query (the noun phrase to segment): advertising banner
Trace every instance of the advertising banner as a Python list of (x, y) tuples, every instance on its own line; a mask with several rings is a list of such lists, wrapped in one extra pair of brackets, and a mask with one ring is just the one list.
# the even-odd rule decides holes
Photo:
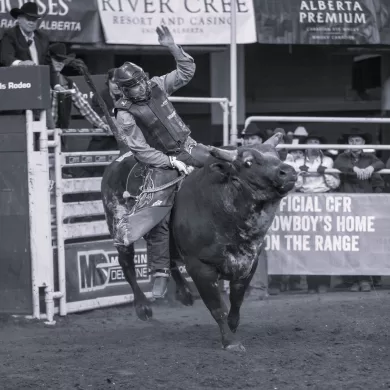
[[(36, 0), (38, 7), (38, 11), (42, 18), (39, 22), (38, 29), (48, 34), (51, 41), (55, 41), (77, 43), (94, 43), (104, 41), (102, 35), (100, 20), (96, 0), (81, 1), (73, 0)], [(9, 13), (12, 8), (19, 8), (27, 1), (19, 0), (0, 0), (0, 40), (5, 29), (13, 27), (16, 22)]]
[[(193, 0), (151, 0), (145, 1), (131, 0), (127, 1), (107, 0), (98, 0), (100, 16), (103, 28), (106, 44), (159, 45), (155, 28), (162, 24), (169, 27), (177, 44), (186, 45), (213, 45), (230, 43), (230, 10), (231, 0), (205, 1)], [(256, 29), (253, 4), (253, 0), (235, 0), (237, 4), (237, 43), (242, 44), (256, 42)]]
[[(91, 242), (74, 244), (66, 244), (65, 249), (67, 284), (67, 301), (72, 302), (110, 296), (115, 296), (124, 295), (132, 293), (131, 289), (125, 278), (122, 270), (119, 264), (118, 253), (111, 240), (104, 240)], [(144, 291), (151, 291), (151, 279), (148, 270), (146, 247), (145, 242), (142, 240), (136, 243), (136, 247), (135, 262), (137, 279)]]
[[(89, 301), (101, 298), (127, 295), (133, 293), (130, 286), (126, 280), (119, 262), (118, 253), (111, 240), (102, 240), (84, 243), (70, 244), (65, 245), (66, 272), (67, 290), (67, 302)], [(152, 280), (149, 274), (147, 253), (146, 248), (146, 242), (141, 239), (135, 243), (135, 267), (137, 279), (141, 289), (145, 292), (152, 292)], [(181, 265), (179, 268), (184, 277), (188, 278), (185, 266)]]
[(267, 235), (265, 248), (268, 256), (269, 274), (305, 275), (390, 275), (390, 214), (386, 211), (390, 210), (390, 196), (386, 194), (293, 194), (281, 200), (279, 210)]
[(338, 45), (342, 44), (355, 45), (390, 44), (390, 2), (383, 0), (254, 0), (255, 4), (258, 42), (270, 44), (325, 44)]

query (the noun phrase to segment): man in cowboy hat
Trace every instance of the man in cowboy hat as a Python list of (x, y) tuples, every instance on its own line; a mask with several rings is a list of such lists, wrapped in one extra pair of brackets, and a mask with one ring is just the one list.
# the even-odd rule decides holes
[[(339, 192), (346, 193), (379, 193), (383, 192), (384, 186), (384, 182), (380, 175), (376, 172), (384, 168), (384, 163), (373, 154), (365, 152), (363, 149), (355, 150), (350, 149), (340, 154), (335, 161), (334, 167), (342, 172), (341, 177), (341, 184), (339, 188)], [(347, 143), (350, 145), (358, 145), (362, 146), (366, 144), (370, 144), (372, 139), (371, 135), (358, 128), (353, 128), (349, 131), (341, 136), (340, 143)], [(348, 284), (352, 284), (351, 291), (356, 292), (360, 291), (367, 292), (371, 291), (371, 286), (372, 276), (363, 275), (361, 276), (355, 276), (343, 277), (344, 283)]]
[(44, 65), (49, 64), (48, 52), (49, 42), (49, 37), (44, 33), (38, 30), (38, 23), (41, 17), (38, 13), (38, 8), (36, 3), (32, 2), (27, 2), (20, 8), (15, 8), (11, 9), (10, 13), (13, 18), (17, 20), (17, 24), (12, 28), (6, 30), (1, 41), (0, 50), (0, 63), (4, 66), (21, 66)]
[(54, 43), (49, 46), (49, 55), (52, 67), (55, 73), (55, 79), (52, 97), (52, 113), (56, 126), (63, 128), (68, 128), (71, 115), (72, 104), (76, 107), (84, 118), (89, 121), (92, 125), (109, 131), (109, 127), (92, 108), (86, 99), (85, 99), (74, 81), (62, 74), (62, 72), (67, 62), (75, 58), (74, 54), (67, 54), (66, 46), (62, 43)]
[[(363, 148), (361, 149), (348, 150), (339, 155), (335, 161), (335, 167), (342, 172), (339, 192), (352, 193), (363, 193), (382, 192), (384, 187), (384, 182), (380, 175), (374, 173), (384, 168), (384, 163), (373, 154), (364, 152)], [(346, 143), (350, 145), (361, 145), (370, 144), (372, 139), (370, 134), (357, 128), (353, 128), (349, 131), (341, 136), (340, 143)]]
[(243, 145), (246, 146), (252, 146), (262, 144), (267, 138), (267, 136), (265, 132), (261, 129), (254, 123), (252, 122), (245, 128), (241, 135), (243, 139)]

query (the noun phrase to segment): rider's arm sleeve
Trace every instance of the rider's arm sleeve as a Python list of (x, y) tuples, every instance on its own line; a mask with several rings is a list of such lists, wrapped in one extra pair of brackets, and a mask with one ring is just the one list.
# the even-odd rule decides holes
[(165, 168), (172, 168), (168, 156), (161, 152), (149, 146), (144, 137), (141, 130), (138, 128), (132, 115), (124, 111), (119, 111), (117, 115), (117, 120), (116, 122), (120, 140), (127, 145), (138, 161), (154, 167)]
[(175, 45), (169, 49), (171, 53), (174, 57), (176, 61), (176, 69), (171, 72), (160, 77), (154, 78), (161, 88), (163, 88), (168, 95), (172, 94), (179, 89), (187, 84), (193, 77), (195, 73), (196, 67), (195, 63), (193, 58), (188, 54), (179, 46)]

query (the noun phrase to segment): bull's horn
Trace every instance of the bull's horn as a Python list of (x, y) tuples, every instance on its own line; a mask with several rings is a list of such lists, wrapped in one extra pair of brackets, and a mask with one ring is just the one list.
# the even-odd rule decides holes
[(265, 140), (264, 144), (269, 144), (275, 147), (283, 140), (284, 136), (284, 134), (280, 132), (277, 132), (270, 138), (266, 141)]
[(226, 150), (214, 147), (211, 147), (210, 150), (210, 154), (215, 157), (219, 159), (231, 162), (234, 162), (237, 158), (237, 154), (238, 154), (237, 150)]

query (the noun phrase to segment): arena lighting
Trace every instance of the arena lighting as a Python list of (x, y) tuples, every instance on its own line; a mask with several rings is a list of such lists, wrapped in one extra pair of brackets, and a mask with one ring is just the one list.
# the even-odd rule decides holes
[(236, 0), (231, 0), (231, 27), (230, 34), (231, 32), (230, 55), (230, 89), (231, 95), (230, 99), (231, 109), (231, 137), (230, 142), (233, 146), (237, 144), (237, 47), (236, 36), (237, 30), (236, 21), (237, 9)]

